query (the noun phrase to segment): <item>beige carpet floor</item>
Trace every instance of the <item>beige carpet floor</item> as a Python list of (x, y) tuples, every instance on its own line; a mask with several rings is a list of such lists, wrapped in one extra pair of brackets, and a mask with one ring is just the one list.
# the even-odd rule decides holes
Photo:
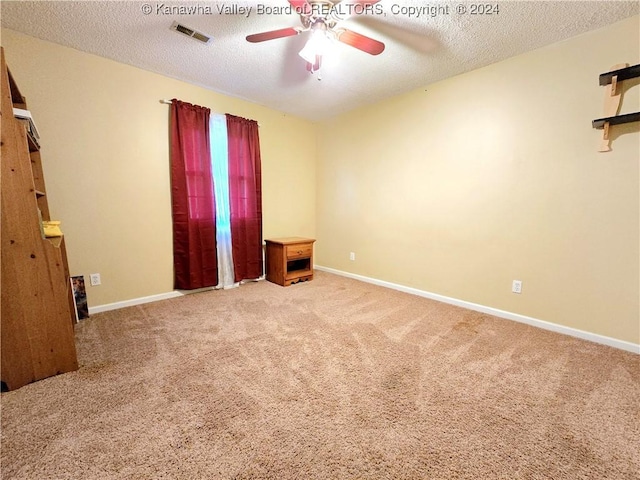
[(38, 382), (2, 395), (2, 479), (636, 479), (640, 478), (640, 356), (318, 271), (314, 281), (285, 288), (263, 281), (227, 291), (210, 292), (94, 315), (76, 328), (80, 370)]

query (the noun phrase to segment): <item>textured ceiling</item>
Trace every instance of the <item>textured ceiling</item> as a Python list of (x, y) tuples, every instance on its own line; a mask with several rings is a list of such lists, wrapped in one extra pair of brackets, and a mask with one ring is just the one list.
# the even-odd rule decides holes
[[(592, 2), (570, 1), (489, 1), (500, 10), (490, 15), (472, 15), (473, 2), (441, 2), (381, 0), (376, 13), (349, 17), (340, 25), (384, 42), (387, 48), (379, 56), (372, 56), (338, 42), (325, 58), (321, 70), (312, 76), (306, 71), (305, 62), (297, 54), (304, 44), (308, 34), (253, 44), (245, 40), (245, 35), (300, 25), (297, 14), (259, 13), (258, 6), (287, 7), (287, 0), (210, 2), (102, 1), (2, 1), (1, 5), (2, 26), (33, 36), (182, 80), (311, 120), (320, 120), (464, 72), (607, 25), (639, 13), (640, 2), (606, 1)], [(170, 30), (173, 20), (209, 35), (214, 39), (204, 44)], [(407, 7), (426, 7), (430, 6), (448, 7), (448, 15), (442, 7), (437, 15), (409, 16)], [(199, 14), (176, 14), (175, 7), (194, 8)], [(458, 13), (459, 5), (463, 5), (467, 13)], [(242, 13), (239, 7), (252, 10)]]

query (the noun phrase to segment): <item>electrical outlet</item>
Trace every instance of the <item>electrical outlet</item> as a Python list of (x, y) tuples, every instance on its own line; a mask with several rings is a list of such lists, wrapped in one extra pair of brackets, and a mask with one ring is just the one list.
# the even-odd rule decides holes
[(351, 261), (355, 261), (355, 252), (350, 252), (350, 253), (349, 257)]
[(518, 280), (513, 280), (512, 285), (512, 292), (517, 294), (521, 294), (522, 292), (522, 281)]
[(95, 274), (90, 274), (90, 285), (92, 286), (96, 286), (101, 285), (101, 277), (99, 273), (93, 273)]

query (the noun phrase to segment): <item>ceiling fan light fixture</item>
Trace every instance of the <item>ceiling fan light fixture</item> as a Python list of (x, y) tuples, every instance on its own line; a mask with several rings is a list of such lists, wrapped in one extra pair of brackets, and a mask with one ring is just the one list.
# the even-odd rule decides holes
[(312, 31), (311, 37), (307, 42), (303, 49), (299, 53), (300, 56), (309, 63), (315, 63), (317, 56), (322, 56), (325, 52), (330, 42), (330, 40), (327, 35), (326, 31), (319, 29)]

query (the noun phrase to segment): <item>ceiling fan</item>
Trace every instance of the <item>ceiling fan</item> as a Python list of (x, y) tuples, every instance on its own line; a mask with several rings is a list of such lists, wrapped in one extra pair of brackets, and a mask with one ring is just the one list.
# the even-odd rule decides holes
[(311, 36), (305, 46), (298, 54), (307, 61), (307, 70), (312, 74), (320, 68), (323, 54), (330, 43), (336, 40), (372, 55), (377, 55), (383, 52), (386, 47), (383, 43), (348, 29), (337, 26), (340, 21), (353, 14), (359, 14), (369, 12), (379, 0), (288, 0), (293, 10), (300, 15), (302, 27), (292, 27), (249, 35), (245, 38), (248, 42), (255, 43), (297, 35), (301, 33), (311, 32)]

